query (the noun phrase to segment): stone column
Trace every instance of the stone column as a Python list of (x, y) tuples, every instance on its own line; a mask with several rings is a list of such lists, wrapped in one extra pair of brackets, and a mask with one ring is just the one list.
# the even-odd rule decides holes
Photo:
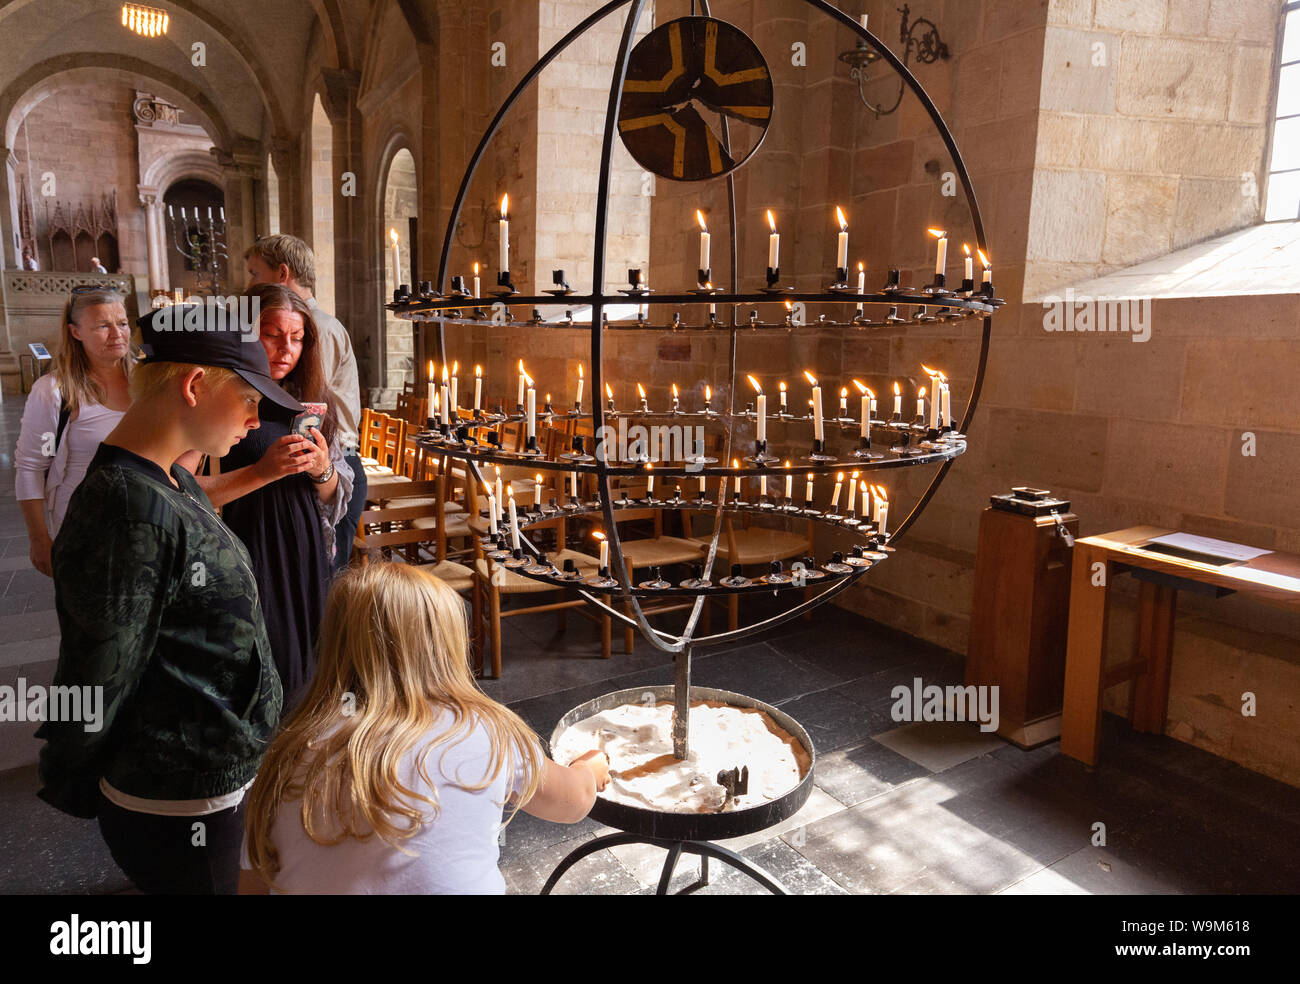
[(157, 216), (161, 209), (155, 194), (141, 193), (140, 198), (141, 205), (146, 209), (146, 221), (145, 225), (147, 248), (148, 271), (150, 294), (165, 289), (162, 272), (166, 259), (165, 253), (166, 241), (159, 236), (160, 223)]
[(0, 234), (3, 238), (3, 244), (0, 244), (0, 271), (7, 268), (22, 269), (20, 246), (18, 241), (19, 233), (16, 168), (18, 162), (11, 148), (0, 146), (0, 159), (4, 162), (0, 169)]
[(162, 201), (158, 201), (148, 209), (147, 230), (152, 229), (152, 233), (158, 245), (158, 273), (157, 288), (166, 291), (170, 291), (170, 267), (169, 260), (171, 248), (170, 235), (166, 220), (165, 206)]

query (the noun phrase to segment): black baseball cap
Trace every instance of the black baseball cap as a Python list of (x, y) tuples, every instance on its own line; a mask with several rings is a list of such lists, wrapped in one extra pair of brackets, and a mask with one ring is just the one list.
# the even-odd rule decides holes
[(272, 402), (295, 413), (303, 412), (304, 407), (271, 379), (267, 355), (258, 338), (257, 316), (249, 314), (252, 299), (244, 297), (221, 304), (214, 298), (207, 298), (205, 303), (170, 305), (154, 310), (139, 320), (144, 357), (140, 363), (173, 362), (225, 368), (233, 371)]

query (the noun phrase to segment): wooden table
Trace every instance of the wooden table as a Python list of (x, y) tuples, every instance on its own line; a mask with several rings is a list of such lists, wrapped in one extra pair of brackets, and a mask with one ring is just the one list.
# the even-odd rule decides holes
[[(1116, 683), (1132, 679), (1128, 718), (1136, 730), (1163, 734), (1166, 719), (1177, 592), (1181, 590), (1220, 596), (1239, 590), (1288, 607), (1300, 605), (1300, 555), (1272, 551), (1250, 561), (1218, 565), (1143, 549), (1152, 539), (1174, 531), (1144, 526), (1076, 540), (1073, 556), (1061, 745), (1062, 752), (1090, 766), (1098, 761), (1102, 691)], [(1141, 580), (1134, 658), (1109, 670), (1105, 669), (1110, 588), (1116, 575), (1127, 572)]]

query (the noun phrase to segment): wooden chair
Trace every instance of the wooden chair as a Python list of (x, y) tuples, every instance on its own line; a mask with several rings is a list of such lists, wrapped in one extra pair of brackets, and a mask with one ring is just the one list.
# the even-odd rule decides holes
[[(647, 537), (624, 539), (619, 536), (628, 583), (636, 584), (651, 567), (667, 567), (678, 564), (699, 563), (704, 557), (704, 547), (699, 541), (663, 534), (664, 511), (660, 509), (623, 509), (614, 512), (616, 525), (649, 521), (653, 533)], [(642, 612), (648, 616), (692, 608), (693, 601), (675, 600), (656, 603), (642, 602)], [(635, 630), (632, 626), (624, 625), (624, 652), (631, 654), (634, 648)], [(643, 485), (636, 494), (644, 495)], [(630, 604), (626, 609), (630, 618), (631, 610)]]
[[(413, 390), (404, 388), (403, 392), (397, 396), (397, 402), (395, 416), (405, 421), (409, 428), (418, 428), (424, 426), (428, 416), (427, 397), (421, 396), (416, 396)], [(404, 387), (411, 387), (413, 384), (407, 383)]]
[(372, 410), (364, 410), (362, 416), (359, 438), (360, 450), (367, 481), (367, 501), (380, 501), (396, 485), (409, 482), (410, 478), (402, 473), (406, 452), (406, 424), (403, 420)]

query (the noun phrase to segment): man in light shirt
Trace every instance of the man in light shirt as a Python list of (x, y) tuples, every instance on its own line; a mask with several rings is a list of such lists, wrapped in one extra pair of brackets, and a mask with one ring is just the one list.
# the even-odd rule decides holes
[(339, 436), (346, 460), (354, 473), (354, 491), (347, 513), (336, 529), (336, 570), (348, 565), (357, 526), (366, 500), (366, 478), (358, 453), (360, 407), (358, 371), (350, 337), (342, 324), (319, 306), (314, 297), (316, 277), (314, 253), (305, 241), (291, 235), (272, 235), (259, 238), (244, 254), (250, 286), (265, 283), (280, 283), (294, 291), (308, 304), (320, 334), (321, 358), (332, 405), (336, 412)]

